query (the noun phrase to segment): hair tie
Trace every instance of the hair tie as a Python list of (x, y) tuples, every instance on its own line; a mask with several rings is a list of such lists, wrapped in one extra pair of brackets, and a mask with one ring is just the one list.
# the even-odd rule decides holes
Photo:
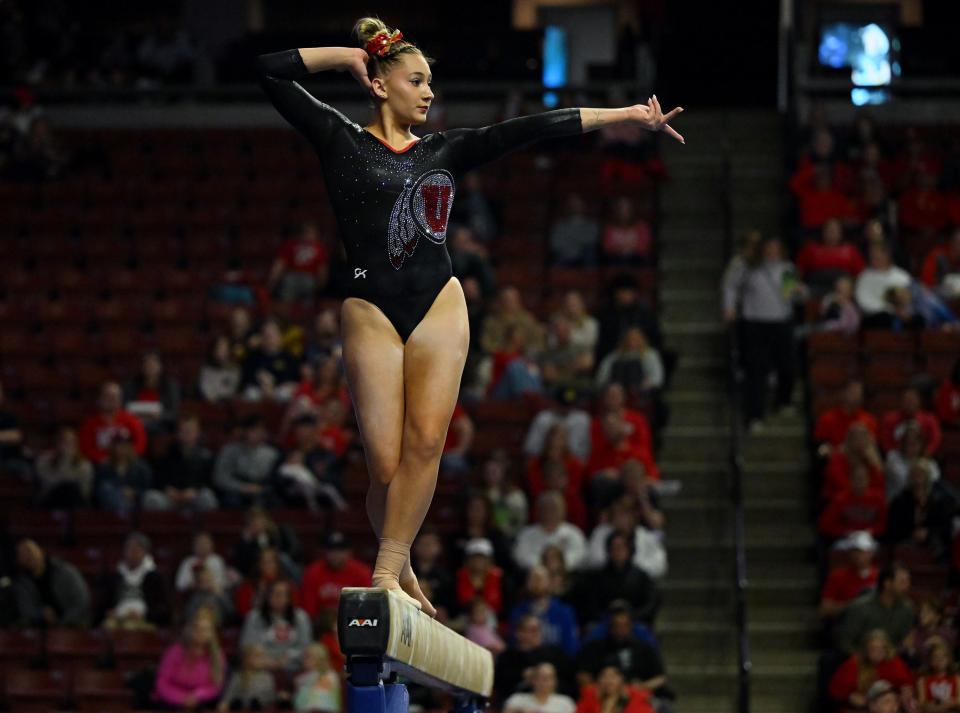
[(384, 31), (379, 32), (366, 43), (366, 51), (371, 55), (384, 56), (392, 44), (403, 39), (403, 35), (401, 31), (395, 30), (391, 35)]

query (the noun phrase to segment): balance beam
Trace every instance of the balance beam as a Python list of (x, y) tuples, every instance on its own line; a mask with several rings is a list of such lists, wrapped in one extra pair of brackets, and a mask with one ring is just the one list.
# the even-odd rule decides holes
[(493, 659), (490, 652), (466, 639), (424, 613), (390, 590), (371, 588), (346, 588), (341, 591), (338, 612), (338, 637), (342, 652), (347, 657), (349, 713), (379, 713), (406, 710), (406, 689), (390, 677), (395, 673), (425, 686), (449, 692), (459, 700), (461, 711), (481, 710), (493, 689)]

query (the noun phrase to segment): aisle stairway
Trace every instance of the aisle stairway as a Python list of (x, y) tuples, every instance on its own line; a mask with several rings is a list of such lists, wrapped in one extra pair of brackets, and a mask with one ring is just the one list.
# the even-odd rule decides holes
[[(681, 354), (668, 399), (673, 412), (661, 455), (665, 477), (682, 481), (682, 494), (664, 501), (668, 519), (670, 572), (663, 585), (665, 605), (658, 623), (669, 677), (679, 695), (679, 713), (720, 713), (737, 710), (737, 654), (733, 588), (733, 513), (728, 462), (730, 409), (727, 393), (727, 345), (725, 329), (719, 320), (718, 287), (724, 264), (722, 158), (724, 136), (729, 137), (732, 160), (733, 218), (735, 232), (754, 225), (769, 233), (779, 226), (781, 140), (777, 115), (760, 113), (691, 112), (683, 118), (686, 146), (664, 142), (664, 158), (672, 178), (661, 193), (661, 303), (666, 343)], [(801, 417), (773, 417), (764, 433), (744, 442), (748, 573), (748, 616), (753, 665), (752, 710), (761, 713), (807, 713), (813, 693), (815, 572), (812, 561), (812, 538), (805, 509), (806, 457)]]

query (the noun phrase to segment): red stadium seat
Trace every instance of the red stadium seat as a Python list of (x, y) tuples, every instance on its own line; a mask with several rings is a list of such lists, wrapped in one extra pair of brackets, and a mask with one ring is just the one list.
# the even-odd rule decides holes
[(840, 387), (848, 380), (857, 376), (858, 372), (858, 365), (855, 359), (844, 355), (817, 358), (810, 364), (809, 373), (810, 385), (816, 389), (831, 389)]
[(133, 670), (144, 665), (157, 665), (170, 641), (170, 636), (166, 631), (126, 630), (115, 630), (108, 633), (112, 656), (118, 667), (124, 670)]
[(197, 518), (190, 513), (175, 511), (145, 511), (140, 513), (137, 519), (137, 526), (139, 530), (153, 539), (154, 543), (161, 543), (167, 547), (183, 551), (189, 548), (192, 537), (198, 526)]
[(19, 668), (8, 669), (5, 673), (6, 700), (12, 711), (28, 713), (35, 711), (48, 711), (65, 706), (69, 693), (69, 677), (64, 670), (35, 670)]
[(70, 528), (70, 519), (69, 512), (62, 510), (11, 510), (6, 513), (6, 529), (12, 539), (30, 538), (45, 546), (64, 544), (68, 539)]
[(880, 389), (905, 388), (909, 383), (916, 370), (911, 360), (906, 362), (902, 357), (894, 356), (895, 357), (873, 359), (868, 362), (864, 370), (865, 384), (868, 389)]
[(899, 354), (908, 355), (913, 354), (916, 348), (916, 338), (914, 334), (879, 330), (864, 332), (862, 346), (863, 351), (866, 355), (885, 354)]
[(43, 650), (42, 636), (40, 630), (16, 630), (0, 629), (0, 662), (8, 667), (15, 662), (21, 666), (29, 666), (40, 662)]
[(839, 354), (856, 355), (859, 351), (859, 344), (856, 337), (848, 336), (831, 332), (815, 332), (809, 336), (807, 348), (810, 355), (829, 354)]
[(104, 511), (86, 510), (76, 510), (73, 515), (72, 532), (72, 538), (80, 546), (92, 546), (100, 544), (107, 546), (119, 546), (128, 533), (133, 530), (133, 524), (130, 518)]
[(102, 631), (96, 630), (64, 629), (48, 629), (45, 636), (45, 646), (47, 665), (56, 668), (66, 668), (75, 669), (79, 667), (91, 667), (106, 659), (107, 651), (106, 638)]
[(73, 682), (73, 698), (80, 711), (94, 713), (122, 713), (133, 709), (133, 693), (126, 685), (126, 675), (121, 671), (109, 671), (90, 669), (83, 669), (75, 672)]

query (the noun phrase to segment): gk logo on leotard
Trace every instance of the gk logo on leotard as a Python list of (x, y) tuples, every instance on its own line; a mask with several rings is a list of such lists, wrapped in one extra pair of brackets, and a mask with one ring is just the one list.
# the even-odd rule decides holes
[(366, 278), (367, 269), (355, 268), (354, 275), (354, 279), (362, 278)]
[(437, 245), (445, 243), (448, 220), (453, 203), (455, 188), (452, 176), (447, 170), (433, 169), (414, 179), (408, 179), (392, 210), (388, 226), (387, 245), (389, 259), (394, 268), (399, 270), (406, 258), (412, 256), (421, 234)]

